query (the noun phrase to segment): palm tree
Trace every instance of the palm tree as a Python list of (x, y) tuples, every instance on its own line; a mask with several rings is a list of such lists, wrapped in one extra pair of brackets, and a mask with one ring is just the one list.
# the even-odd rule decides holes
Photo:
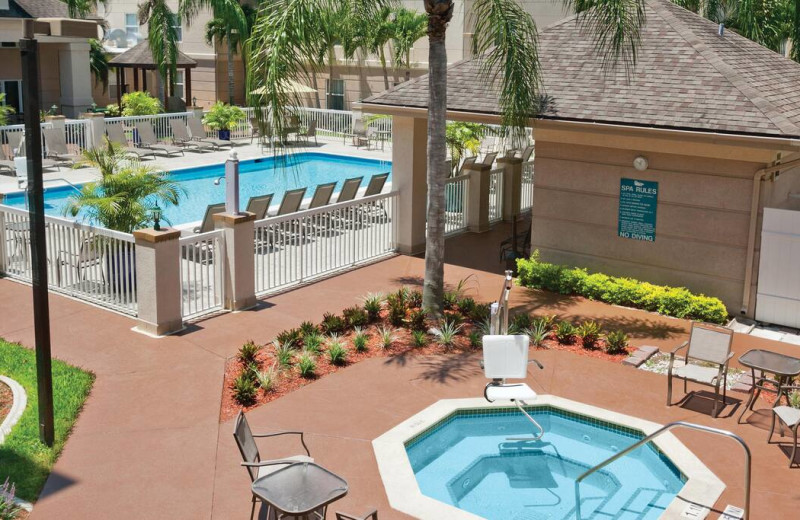
[(175, 181), (171, 180), (168, 173), (155, 170), (151, 167), (130, 163), (120, 146), (107, 141), (105, 147), (84, 150), (80, 164), (98, 168), (101, 174), (101, 180), (85, 184), (77, 194), (70, 196), (64, 208), (64, 214), (74, 217), (83, 213), (92, 224), (98, 224), (106, 228), (129, 233), (137, 229), (149, 226), (152, 222), (152, 212), (158, 206), (177, 205), (184, 191)]
[(394, 28), (392, 40), (393, 56), (393, 60), (395, 69), (406, 67), (405, 79), (407, 82), (410, 78), (410, 69), (411, 65), (410, 54), (414, 44), (420, 39), (424, 37), (427, 33), (428, 20), (426, 15), (413, 10), (402, 8), (398, 8), (395, 13)]
[(89, 57), (91, 71), (95, 78), (95, 82), (103, 85), (104, 92), (108, 85), (109, 66), (108, 61), (108, 57), (102, 43), (96, 39), (89, 39), (90, 48)]
[(249, 36), (249, 32), (254, 21), (256, 12), (253, 8), (246, 4), (241, 6), (247, 21), (247, 32), (243, 34), (232, 31), (231, 26), (225, 18), (216, 16), (207, 22), (205, 29), (205, 39), (208, 45), (213, 46), (215, 41), (220, 44), (225, 42), (227, 51), (227, 65), (229, 104), (234, 104), (235, 78), (233, 56), (241, 50), (243, 44)]
[(395, 12), (389, 7), (383, 7), (375, 12), (373, 17), (360, 23), (361, 27), (365, 28), (365, 35), (364, 42), (366, 51), (378, 57), (381, 65), (384, 79), (384, 88), (389, 90), (389, 83), (385, 47), (394, 38), (395, 24), (393, 19)]

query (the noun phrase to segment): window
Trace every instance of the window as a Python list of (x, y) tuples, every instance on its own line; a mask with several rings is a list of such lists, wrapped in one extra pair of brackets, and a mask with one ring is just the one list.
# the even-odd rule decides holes
[(181, 20), (179, 15), (173, 15), (173, 27), (174, 27), (177, 34), (177, 41), (180, 42), (182, 41), (182, 31)]
[(133, 13), (125, 13), (125, 31), (128, 36), (132, 36), (139, 37), (139, 26), (137, 14)]
[(0, 92), (5, 94), (4, 104), (13, 107), (17, 114), (21, 114), (23, 105), (22, 102), (22, 93), (21, 80), (2, 80), (0, 83)]
[[(178, 98), (184, 98), (184, 82), (185, 82), (184, 78), (185, 72), (183, 71), (176, 71), (174, 86), (173, 95)], [(187, 103), (190, 101), (186, 99)]]
[(345, 86), (344, 80), (338, 79), (329, 80), (327, 82), (327, 108), (334, 110), (344, 110)]

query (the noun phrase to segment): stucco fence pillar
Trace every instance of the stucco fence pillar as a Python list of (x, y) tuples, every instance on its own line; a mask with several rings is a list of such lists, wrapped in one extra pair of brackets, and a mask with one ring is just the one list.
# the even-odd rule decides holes
[(255, 307), (257, 303), (255, 292), (254, 233), (254, 222), (256, 217), (255, 213), (244, 212), (240, 214), (222, 213), (214, 215), (215, 228), (223, 231), (225, 248), (223, 269), (224, 297), (224, 307), (229, 310), (236, 311)]
[(137, 298), (138, 308), (138, 318), (135, 330), (151, 336), (162, 336), (176, 332), (183, 329), (180, 265), (180, 231), (169, 229), (157, 231), (153, 229), (134, 230)]
[(504, 168), (503, 179), (503, 220), (508, 222), (512, 221), (520, 212), (521, 203), (522, 171), (522, 159), (510, 156), (497, 159), (498, 164)]
[(468, 183), (467, 227), (470, 232), (481, 233), (490, 230), (489, 221), (490, 174), (491, 165), (473, 164), (464, 168), (470, 177)]
[(101, 113), (86, 113), (81, 114), (81, 118), (87, 121), (86, 140), (85, 144), (87, 149), (97, 148), (103, 146), (105, 141), (105, 116)]
[(396, 115), (393, 119), (392, 146), (392, 190), (398, 192), (398, 218), (397, 245), (398, 251), (404, 254), (416, 254), (425, 251), (426, 231), (427, 186), (427, 120), (423, 118), (401, 117)]

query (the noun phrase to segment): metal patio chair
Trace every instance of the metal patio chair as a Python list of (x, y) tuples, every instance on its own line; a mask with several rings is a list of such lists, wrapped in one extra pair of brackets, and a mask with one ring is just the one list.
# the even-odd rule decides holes
[(360, 516), (356, 516), (341, 512), (337, 511), (335, 512), (336, 520), (378, 520), (378, 513), (376, 509), (373, 510), (365, 514)]
[(66, 138), (63, 130), (58, 128), (43, 128), (42, 132), (44, 139), (47, 152), (47, 157), (59, 163), (63, 163), (74, 166), (81, 156), (69, 152), (66, 141)]
[(139, 139), (139, 143), (141, 147), (152, 150), (154, 152), (160, 152), (165, 154), (168, 156), (179, 153), (184, 156), (183, 147), (172, 145), (170, 145), (160, 142), (156, 136), (152, 125), (146, 121), (140, 121), (135, 124)]
[(313, 120), (309, 122), (307, 129), (302, 130), (298, 133), (298, 137), (303, 139), (307, 144), (313, 136), (316, 145), (318, 145), (317, 136), (316, 129), (317, 131), (317, 121)]
[(125, 135), (125, 127), (120, 123), (118, 124), (106, 124), (106, 131), (108, 140), (121, 146), (125, 153), (136, 156), (139, 159), (149, 156), (155, 158), (155, 154), (153, 150), (138, 148), (129, 145), (127, 138)]
[(173, 119), (169, 121), (173, 136), (172, 139), (173, 143), (193, 151), (215, 150), (219, 148), (216, 144), (213, 143), (195, 139), (190, 135), (186, 125), (182, 120)]
[[(672, 377), (683, 379), (685, 396), (680, 402), (687, 398), (687, 380), (715, 388), (714, 403), (712, 411), (712, 417), (716, 418), (718, 414), (720, 385), (722, 385), (722, 400), (724, 405), (726, 398), (726, 388), (728, 364), (733, 355), (731, 348), (733, 336), (733, 331), (729, 329), (693, 324), (689, 339), (671, 352), (668, 370), (667, 406), (671, 406), (672, 388)], [(675, 365), (676, 354), (683, 349), (687, 349), (681, 365)]]
[(193, 229), (193, 233), (204, 233), (214, 230), (214, 225), (213, 216), (218, 213), (223, 213), (225, 210), (225, 203), (217, 203), (215, 204), (208, 205), (201, 224)]
[[(304, 432), (296, 431), (281, 431), (265, 434), (254, 434), (251, 429), (244, 413), (240, 410), (235, 421), (233, 435), (243, 460), (241, 464), (246, 468), (252, 482), (259, 478), (283, 468), (291, 464), (314, 461), (304, 440)], [(306, 455), (299, 454), (280, 459), (263, 460), (255, 440), (257, 438), (270, 438), (284, 435), (298, 435)], [(256, 496), (252, 495), (251, 520), (255, 512)], [(269, 510), (266, 518), (271, 518)]]
[[(209, 136), (208, 135), (200, 119), (196, 117), (188, 117), (187, 120), (189, 134), (191, 135), (191, 139), (198, 142), (202, 142), (210, 144), (216, 147), (217, 149), (222, 146), (230, 146), (232, 149), (235, 145), (232, 139), (230, 140), (224, 140)], [(251, 118), (251, 123), (252, 125), (255, 118)], [(257, 134), (257, 127), (252, 127), (255, 129)]]
[[(776, 418), (780, 424), (780, 428), (779, 432), (782, 436), (784, 425), (792, 432), (793, 441), (791, 454), (789, 458), (789, 468), (793, 467), (795, 463), (795, 457), (798, 446), (798, 430), (800, 427), (800, 409), (789, 406), (781, 405), (773, 408), (771, 427), (768, 439), (768, 444), (771, 444), (776, 422)], [(788, 391), (800, 391), (800, 384), (782, 387)]]
[(269, 194), (265, 195), (250, 197), (245, 211), (253, 213), (256, 215), (255, 220), (262, 220), (267, 217), (267, 214), (274, 194)]

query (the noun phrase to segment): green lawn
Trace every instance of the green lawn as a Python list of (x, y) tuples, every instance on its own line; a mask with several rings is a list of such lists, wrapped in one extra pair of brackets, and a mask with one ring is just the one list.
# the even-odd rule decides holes
[(31, 501), (37, 498), (47, 478), (67, 439), (93, 383), (94, 375), (88, 372), (54, 359), (52, 364), (54, 395), (55, 427), (55, 444), (51, 449), (39, 441), (36, 367), (34, 350), (0, 340), (0, 374), (6, 375), (20, 383), (26, 391), (28, 399), (27, 406), (20, 420), (0, 447), (0, 484), (8, 477), (16, 486), (17, 497)]

